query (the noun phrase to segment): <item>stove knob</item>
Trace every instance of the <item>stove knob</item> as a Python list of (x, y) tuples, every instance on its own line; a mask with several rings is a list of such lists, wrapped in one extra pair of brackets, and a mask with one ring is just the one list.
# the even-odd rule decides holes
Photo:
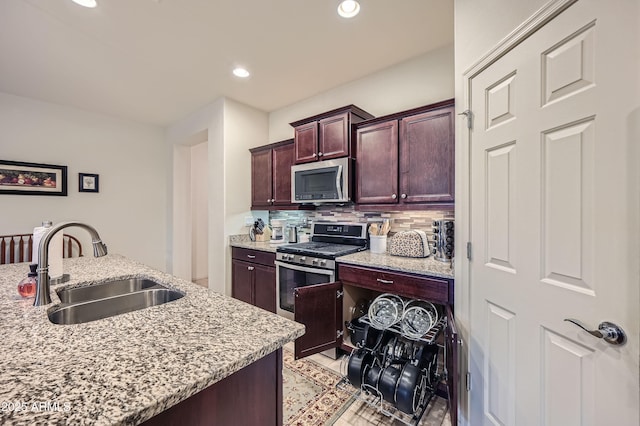
[(299, 261), (303, 263), (306, 262), (306, 258), (307, 257), (303, 256), (299, 258)]
[(326, 260), (320, 260), (320, 265), (322, 266), (326, 266), (327, 262)]
[(312, 264), (315, 265), (317, 265), (319, 261), (320, 260), (316, 258), (312, 260)]
[(288, 254), (287, 259), (292, 261), (295, 260), (295, 256), (293, 255), (289, 255)]

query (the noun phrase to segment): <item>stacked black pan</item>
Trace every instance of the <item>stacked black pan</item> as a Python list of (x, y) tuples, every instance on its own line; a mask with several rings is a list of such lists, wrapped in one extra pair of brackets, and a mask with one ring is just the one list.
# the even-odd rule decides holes
[[(383, 326), (368, 318), (354, 319), (349, 326), (352, 342), (358, 347), (352, 353), (348, 361), (347, 378), (353, 386), (388, 402), (404, 413), (414, 415), (424, 408), (426, 396), (434, 391), (437, 380), (437, 360), (438, 348), (436, 344), (426, 342), (412, 335), (408, 336), (401, 331), (404, 327)], [(410, 304), (403, 300), (400, 309)]]

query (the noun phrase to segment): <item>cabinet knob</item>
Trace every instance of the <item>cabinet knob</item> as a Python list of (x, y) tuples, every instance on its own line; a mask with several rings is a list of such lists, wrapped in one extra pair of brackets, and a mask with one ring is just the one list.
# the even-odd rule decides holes
[(323, 155), (322, 151), (321, 153), (320, 151), (318, 154), (319, 157), (322, 157)]
[(247, 258), (251, 259), (255, 259), (257, 257), (254, 255), (249, 255), (248, 253)]
[(401, 198), (404, 199), (408, 198), (407, 197), (407, 195), (403, 193), (402, 195), (401, 193)]
[(392, 194), (391, 198), (394, 199), (398, 198), (396, 197), (398, 196), (394, 193), (395, 194)]
[(253, 266), (249, 266), (246, 268), (250, 271), (253, 271), (254, 269), (254, 267)]

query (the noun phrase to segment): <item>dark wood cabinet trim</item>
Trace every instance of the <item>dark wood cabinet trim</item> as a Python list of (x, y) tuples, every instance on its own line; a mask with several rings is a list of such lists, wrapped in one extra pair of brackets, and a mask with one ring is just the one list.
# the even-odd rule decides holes
[(342, 320), (342, 309), (343, 297), (337, 295), (343, 291), (341, 282), (330, 283), (299, 287), (294, 289), (295, 299), (294, 318), (296, 322), (304, 324), (306, 328), (306, 333), (295, 341), (295, 358), (298, 359), (340, 346), (342, 342), (342, 336), (337, 333), (343, 329)]
[(460, 384), (458, 359), (459, 355), (459, 339), (451, 304), (446, 306), (447, 324), (445, 331), (445, 344), (447, 352), (449, 355), (446, 361), (447, 375), (446, 379), (447, 385), (447, 394), (449, 402), (449, 410), (452, 425), (457, 425), (458, 404), (459, 388)]
[(301, 125), (307, 123), (314, 121), (318, 121), (325, 118), (333, 116), (338, 115), (345, 112), (350, 112), (355, 119), (360, 120), (366, 120), (374, 118), (373, 115), (356, 106), (353, 104), (338, 108), (312, 116), (291, 122), (290, 124), (293, 128)]
[(455, 105), (455, 99), (450, 99), (423, 106), (390, 114), (369, 119), (356, 124), (356, 128), (360, 128), (386, 121), (393, 120), (399, 120), (406, 117), (423, 113)]
[(244, 248), (236, 247), (232, 247), (232, 258), (235, 259), (245, 261), (245, 262), (256, 263), (268, 266), (275, 267), (274, 261), (276, 257), (275, 253), (258, 250), (253, 250)]
[[(422, 299), (442, 304), (450, 304), (453, 302), (450, 297), (450, 289), (452, 286), (452, 280), (442, 278), (411, 274), (372, 268), (340, 264), (338, 274), (343, 284), (366, 288), (383, 293), (390, 293), (399, 294)], [(388, 284), (391, 280), (392, 284)]]

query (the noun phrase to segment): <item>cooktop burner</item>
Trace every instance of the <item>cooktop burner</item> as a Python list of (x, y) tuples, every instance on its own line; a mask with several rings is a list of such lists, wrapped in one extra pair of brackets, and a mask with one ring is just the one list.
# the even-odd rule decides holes
[(355, 245), (340, 244), (317, 242), (304, 243), (290, 244), (278, 247), (277, 251), (285, 253), (289, 253), (313, 255), (317, 255), (340, 256), (356, 252), (364, 249), (364, 247)]

